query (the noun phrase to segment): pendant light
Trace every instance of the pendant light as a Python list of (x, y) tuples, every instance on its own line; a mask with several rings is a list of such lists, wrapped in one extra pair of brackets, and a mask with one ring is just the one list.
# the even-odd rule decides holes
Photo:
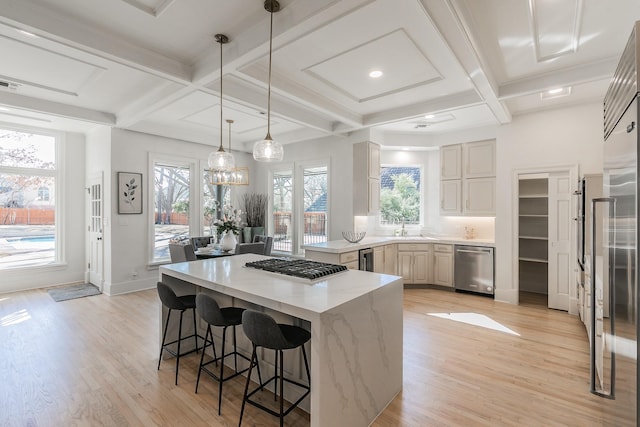
[(208, 159), (208, 165), (211, 170), (216, 171), (229, 171), (235, 167), (235, 162), (233, 154), (230, 152), (225, 152), (223, 145), (223, 104), (222, 106), (223, 97), (222, 82), (223, 78), (222, 65), (223, 65), (222, 58), (222, 46), (229, 41), (227, 36), (220, 34), (216, 34), (215, 37), (216, 41), (220, 44), (220, 145), (218, 150), (209, 154)]
[[(249, 172), (248, 167), (235, 167), (228, 172), (228, 185), (249, 185), (248, 178), (249, 180)], [(227, 119), (229, 134), (229, 141), (228, 150), (231, 154), (231, 124), (235, 123), (232, 119)]]
[(283, 145), (273, 139), (270, 134), (270, 113), (271, 91), (272, 57), (273, 20), (273, 13), (280, 11), (280, 6), (277, 0), (265, 0), (264, 7), (270, 14), (270, 27), (269, 50), (268, 92), (267, 127), (267, 134), (264, 139), (255, 143), (253, 150), (253, 156), (256, 161), (269, 162), (273, 162), (282, 161), (284, 156)]

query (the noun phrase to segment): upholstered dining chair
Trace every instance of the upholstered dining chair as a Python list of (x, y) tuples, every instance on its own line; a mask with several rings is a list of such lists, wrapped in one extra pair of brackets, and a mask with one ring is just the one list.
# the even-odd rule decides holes
[(265, 252), (265, 243), (261, 242), (255, 243), (238, 243), (235, 248), (235, 255), (240, 254), (251, 253), (263, 255)]
[(185, 245), (177, 243), (169, 243), (169, 249), (171, 261), (173, 263), (191, 261), (197, 260), (193, 247), (190, 243)]
[(270, 256), (271, 254), (273, 242), (273, 237), (269, 236), (261, 235), (255, 235), (253, 239), (254, 244), (255, 243), (260, 242), (264, 242), (265, 246), (263, 255), (265, 255)]

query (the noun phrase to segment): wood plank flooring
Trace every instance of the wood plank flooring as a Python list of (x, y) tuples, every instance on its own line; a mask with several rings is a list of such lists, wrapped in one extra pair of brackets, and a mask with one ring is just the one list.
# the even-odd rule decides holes
[[(236, 426), (244, 383), (240, 377), (224, 384), (222, 416), (217, 415), (217, 384), (206, 376), (202, 378), (198, 394), (193, 393), (199, 355), (193, 354), (181, 360), (179, 386), (174, 386), (174, 361), (162, 361), (160, 372), (156, 370), (158, 353), (159, 303), (155, 290), (111, 297), (102, 295), (55, 303), (44, 290), (0, 295), (0, 426)], [(634, 425), (630, 420), (605, 418), (609, 402), (588, 393), (588, 347), (585, 330), (575, 316), (534, 305), (516, 306), (495, 302), (489, 298), (432, 289), (406, 289), (404, 303), (404, 388), (374, 423), (375, 427), (396, 426), (618, 426)], [(243, 426), (277, 426), (276, 419), (250, 406), (246, 409)], [(296, 410), (285, 420), (288, 426), (308, 426), (308, 416)]]

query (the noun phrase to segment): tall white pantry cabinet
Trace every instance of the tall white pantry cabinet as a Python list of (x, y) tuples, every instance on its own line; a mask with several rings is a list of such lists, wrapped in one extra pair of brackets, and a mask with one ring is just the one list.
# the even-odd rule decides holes
[(495, 140), (487, 140), (460, 144), (447, 145), (440, 148), (440, 211), (441, 215), (495, 216)]

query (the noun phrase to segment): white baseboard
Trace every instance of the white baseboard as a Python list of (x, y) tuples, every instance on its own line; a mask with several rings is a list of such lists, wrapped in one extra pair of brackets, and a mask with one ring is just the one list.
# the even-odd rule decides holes
[(118, 295), (140, 291), (154, 288), (156, 287), (157, 279), (151, 278), (137, 280), (110, 284), (105, 283), (104, 286), (103, 293), (104, 293), (110, 296)]

